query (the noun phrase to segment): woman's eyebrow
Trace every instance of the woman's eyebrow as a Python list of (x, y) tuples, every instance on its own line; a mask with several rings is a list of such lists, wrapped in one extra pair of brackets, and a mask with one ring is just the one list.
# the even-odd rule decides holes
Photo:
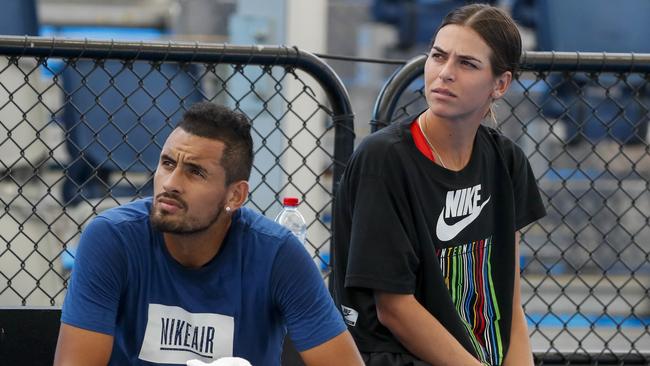
[[(471, 60), (480, 63), (482, 63), (482, 61), (473, 56), (467, 55), (458, 55), (459, 58), (466, 60)], [(433, 49), (445, 55), (448, 55), (448, 52), (444, 50), (437, 46), (433, 46)]]

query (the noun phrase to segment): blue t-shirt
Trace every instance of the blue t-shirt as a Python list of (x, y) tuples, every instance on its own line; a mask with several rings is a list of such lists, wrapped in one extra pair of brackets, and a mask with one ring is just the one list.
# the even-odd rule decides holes
[(244, 357), (254, 365), (279, 365), (283, 340), (287, 330), (298, 351), (303, 351), (323, 343), (345, 331), (345, 326), (310, 256), (295, 237), (286, 229), (252, 210), (241, 208), (234, 213), (231, 225), (218, 255), (200, 269), (187, 269), (174, 260), (166, 249), (162, 234), (151, 227), (149, 217), (151, 198), (137, 201), (106, 211), (93, 220), (81, 235), (75, 266), (63, 307), (62, 322), (73, 326), (115, 336), (110, 365), (184, 365), (189, 359), (200, 359), (207, 362), (226, 356)]

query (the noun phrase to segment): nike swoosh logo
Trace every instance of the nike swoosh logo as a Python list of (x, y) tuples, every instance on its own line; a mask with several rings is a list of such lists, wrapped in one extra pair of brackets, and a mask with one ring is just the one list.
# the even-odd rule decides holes
[(488, 197), (481, 205), (468, 216), (459, 221), (452, 225), (447, 225), (444, 219), (444, 215), (445, 209), (444, 205), (437, 221), (436, 229), (436, 233), (439, 240), (444, 241), (449, 241), (453, 239), (479, 216), (482, 210), (489, 201), (491, 197)]

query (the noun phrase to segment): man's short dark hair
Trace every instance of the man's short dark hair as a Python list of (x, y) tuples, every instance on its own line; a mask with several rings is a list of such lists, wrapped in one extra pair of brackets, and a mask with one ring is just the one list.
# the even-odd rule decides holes
[(231, 110), (225, 107), (208, 102), (200, 102), (191, 106), (185, 113), (182, 120), (177, 126), (186, 132), (197, 136), (221, 141), (226, 145), (220, 163), (226, 173), (226, 184), (241, 180), (249, 180), (253, 161), (253, 144), (251, 134), (251, 124), (245, 115)]

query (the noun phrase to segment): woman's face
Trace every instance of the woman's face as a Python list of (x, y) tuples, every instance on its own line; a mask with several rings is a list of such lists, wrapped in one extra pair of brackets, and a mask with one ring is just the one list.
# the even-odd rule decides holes
[(448, 25), (439, 30), (425, 65), (425, 94), (430, 111), (436, 116), (450, 120), (467, 121), (479, 121), (485, 116), (492, 100), (501, 97), (509, 85), (512, 76), (510, 71), (495, 77), (492, 72), (490, 58), (492, 50), (475, 31), (468, 27), (456, 25)]

